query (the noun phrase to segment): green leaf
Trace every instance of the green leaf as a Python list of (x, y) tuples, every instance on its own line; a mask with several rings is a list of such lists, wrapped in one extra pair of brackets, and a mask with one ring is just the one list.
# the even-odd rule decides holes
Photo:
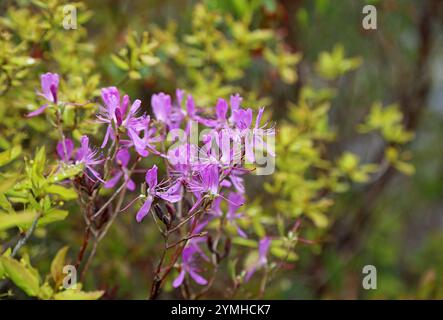
[(317, 227), (320, 228), (326, 228), (328, 224), (328, 219), (323, 213), (316, 211), (310, 211), (308, 215), (312, 220)]
[(16, 213), (12, 213), (8, 214), (0, 213), (0, 231), (8, 229), (13, 227), (26, 225), (28, 226), (32, 225), (32, 223), (36, 217), (36, 213), (32, 211), (24, 211), (26, 212)]
[(126, 71), (129, 70), (129, 64), (123, 60), (123, 59), (118, 56), (114, 54), (112, 54), (111, 57), (111, 59), (113, 62), (118, 68)]
[(253, 248), (257, 248), (257, 242), (253, 240), (249, 239), (247, 239), (240, 237), (236, 237), (234, 238), (233, 239), (233, 243), (239, 245)]
[(68, 289), (66, 290), (58, 293), (54, 295), (54, 299), (57, 300), (96, 300), (100, 298), (104, 293), (104, 291), (96, 291), (86, 292), (78, 290), (72, 289)]
[(348, 72), (357, 68), (361, 65), (362, 61), (360, 57), (349, 58), (345, 58), (344, 47), (340, 45), (336, 45), (331, 52), (321, 52), (316, 63), (316, 69), (319, 75), (328, 80), (336, 79), (338, 77)]
[(238, 260), (236, 259), (229, 259), (228, 262), (228, 274), (230, 275), (231, 279), (235, 279), (236, 277), (236, 268)]
[(394, 164), (394, 167), (399, 171), (406, 175), (412, 175), (415, 173), (415, 169), (414, 165), (411, 164), (406, 162), (400, 161), (399, 161)]
[(1, 261), (0, 259), (0, 279), (1, 279), (3, 278), (5, 274), (5, 270)]
[(9, 174), (6, 176), (2, 176), (0, 180), (0, 193), (4, 193), (10, 190), (16, 184), (18, 177), (19, 176), (10, 176)]
[(142, 75), (140, 74), (141, 73), (135, 70), (131, 70), (129, 73), (129, 78), (132, 79), (137, 80), (142, 78)]
[(14, 211), (14, 210), (11, 204), (7, 198), (4, 194), (0, 193), (0, 207), (10, 213), (13, 213)]
[(69, 249), (67, 245), (59, 250), (51, 263), (51, 265), (50, 269), (51, 275), (55, 283), (58, 285), (63, 278), (63, 268), (65, 264), (65, 260), (68, 249)]
[(39, 277), (37, 276), (18, 261), (10, 257), (2, 256), (0, 259), (0, 263), (3, 265), (5, 273), (13, 282), (29, 296), (37, 296), (40, 288), (39, 283)]
[(45, 169), (46, 158), (46, 154), (45, 145), (38, 150), (36, 155), (34, 159), (34, 170), (39, 173), (43, 173), (44, 167)]
[(288, 253), (288, 250), (284, 248), (280, 247), (271, 247), (270, 250), (271, 254), (272, 254), (278, 258), (281, 259), (292, 262), (297, 260), (298, 259), (298, 255), (294, 252), (290, 251)]
[(14, 146), (14, 147), (8, 150), (4, 151), (0, 153), (0, 166), (3, 166), (7, 164), (12, 161), (20, 155), (22, 151), (22, 149), (20, 145), (16, 146)]
[(52, 223), (64, 220), (68, 216), (69, 212), (66, 210), (55, 209), (51, 209), (41, 218), (40, 219), (37, 226), (43, 226)]
[(249, 252), (244, 261), (244, 268), (245, 270), (249, 270), (255, 266), (256, 265), (259, 258), (259, 254), (257, 250), (255, 250), (250, 252)]
[(145, 65), (149, 66), (153, 66), (159, 63), (160, 61), (161, 60), (157, 57), (149, 55), (142, 55), (141, 54), (140, 59)]
[(77, 175), (83, 171), (83, 166), (84, 165), (80, 164), (79, 165), (75, 165), (63, 166), (57, 173), (52, 175), (48, 177), (48, 181), (52, 183), (63, 181), (63, 180), (71, 178)]
[(38, 296), (39, 298), (44, 300), (48, 300), (53, 296), (54, 292), (54, 291), (48, 282), (45, 282), (40, 288)]
[(264, 227), (261, 221), (259, 216), (255, 216), (253, 220), (253, 224), (254, 230), (257, 235), (259, 238), (263, 238), (266, 234), (265, 228)]
[(71, 188), (67, 188), (63, 186), (59, 185), (51, 185), (47, 187), (46, 188), (46, 192), (53, 194), (59, 195), (63, 200), (71, 200), (76, 199), (78, 195), (77, 194), (75, 190)]
[[(44, 213), (44, 214), (39, 220), (36, 227), (41, 227), (52, 223), (64, 220), (68, 216), (69, 212), (65, 210), (55, 209), (53, 208)], [(20, 217), (21, 220), (17, 219), (16, 225), (22, 228), (29, 228), (32, 224), (36, 213), (30, 211), (25, 218)], [(0, 217), (7, 216), (8, 218), (11, 214), (0, 216)], [(5, 219), (5, 225), (8, 225), (7, 219)], [(2, 225), (0, 219), (0, 231)], [(23, 214), (18, 215), (24, 215)], [(27, 216), (30, 215), (30, 217)]]

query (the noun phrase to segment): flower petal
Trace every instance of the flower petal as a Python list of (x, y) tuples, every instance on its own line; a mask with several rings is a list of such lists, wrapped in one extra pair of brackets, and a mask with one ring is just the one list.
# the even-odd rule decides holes
[(171, 97), (168, 95), (162, 92), (158, 93), (160, 94), (154, 94), (151, 99), (151, 103), (154, 115), (155, 115), (156, 119), (162, 122), (166, 123), (168, 119), (168, 117), (172, 107), (171, 102)]
[(104, 187), (108, 189), (113, 188), (117, 183), (120, 179), (122, 175), (122, 172), (118, 172), (118, 173), (104, 184)]
[[(71, 158), (74, 147), (74, 144), (72, 140), (70, 139), (65, 139), (63, 145), (63, 141), (59, 141), (56, 148), (58, 154), (60, 159), (67, 161)], [(66, 154), (65, 152), (66, 150)]]
[(106, 132), (103, 142), (101, 146), (101, 148), (104, 148), (106, 145), (110, 136), (111, 136), (112, 132), (112, 130), (113, 130), (111, 125), (109, 125)]
[(172, 284), (174, 288), (176, 288), (180, 286), (183, 282), (185, 276), (185, 272), (186, 271), (182, 270), (177, 277), (173, 282), (173, 284)]
[(26, 115), (26, 117), (31, 118), (29, 117), (33, 117), (39, 115), (44, 112), (47, 107), (50, 105), (47, 104), (45, 104), (43, 105), (36, 110), (31, 112)]
[(116, 155), (116, 159), (119, 164), (124, 167), (127, 167), (128, 164), (130, 159), (130, 155), (129, 151), (125, 148), (123, 148), (119, 150)]
[(128, 190), (133, 191), (134, 191), (136, 187), (135, 182), (131, 179), (128, 180), (126, 185)]
[(141, 104), (141, 100), (137, 99), (133, 102), (133, 103), (130, 109), (130, 115), (135, 115), (139, 109)]
[(216, 105), (216, 114), (218, 119), (221, 120), (225, 120), (228, 108), (228, 105), (225, 99), (219, 98)]
[(158, 169), (156, 165), (154, 165), (151, 169), (147, 170), (146, 174), (145, 179), (149, 187), (149, 189), (153, 190), (156, 188), (157, 184), (157, 175)]
[(59, 83), (59, 75), (55, 73), (51, 73), (47, 72), (49, 73), (42, 74), (40, 78), (41, 82), (42, 92), (43, 96), (49, 101), (52, 102), (56, 102), (57, 100), (57, 91)]
[(141, 222), (148, 213), (149, 213), (153, 200), (152, 196), (148, 196), (148, 197), (145, 202), (139, 210), (136, 215), (136, 218), (137, 222)]
[(200, 284), (201, 285), (206, 285), (208, 283), (206, 279), (205, 279), (193, 270), (189, 270), (188, 272), (192, 279), (194, 279), (196, 283)]

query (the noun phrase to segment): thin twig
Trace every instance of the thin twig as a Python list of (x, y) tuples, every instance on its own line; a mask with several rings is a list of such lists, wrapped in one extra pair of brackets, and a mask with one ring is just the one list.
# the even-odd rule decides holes
[(190, 235), (175, 242), (175, 243), (168, 245), (167, 245), (166, 249), (170, 249), (177, 246), (179, 244), (184, 241), (187, 241), (194, 238), (206, 236), (207, 232), (201, 232), (199, 233)]
[(13, 257), (17, 254), (19, 250), (27, 241), (36, 229), (38, 222), (42, 214), (40, 213), (38, 213), (33, 221), (32, 225), (31, 226), (27, 231), (25, 234), (25, 236), (18, 241), (14, 248), (12, 252), (11, 257)]

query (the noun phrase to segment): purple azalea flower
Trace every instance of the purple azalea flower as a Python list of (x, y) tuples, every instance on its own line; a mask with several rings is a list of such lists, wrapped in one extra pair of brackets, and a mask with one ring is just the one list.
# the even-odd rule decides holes
[(203, 139), (204, 146), (200, 149), (199, 158), (203, 164), (217, 164), (221, 167), (226, 168), (232, 168), (236, 165), (241, 163), (242, 154), (241, 135), (238, 129), (224, 128), (219, 131), (214, 129), (204, 136)]
[(163, 92), (159, 92), (161, 93), (155, 94), (151, 97), (151, 105), (155, 116), (157, 120), (163, 122), (163, 123), (167, 123), (169, 119), (168, 118), (172, 108), (171, 97)]
[(176, 176), (180, 177), (187, 181), (191, 178), (192, 172), (199, 170), (201, 166), (198, 161), (198, 147), (193, 144), (185, 143), (169, 149), (167, 153), (167, 158), (169, 162), (173, 167), (172, 174)]
[[(144, 117), (140, 117), (133, 125), (134, 130), (128, 130), (128, 134), (131, 140), (122, 140), (121, 143), (125, 145), (127, 149), (133, 145), (138, 154), (144, 157), (148, 156), (150, 152), (158, 155), (163, 156), (160, 152), (156, 150), (155, 143), (162, 141), (162, 136), (155, 136), (156, 132), (157, 132), (156, 128), (150, 126), (150, 119), (149, 115)], [(142, 138), (139, 134), (143, 134)]]
[(183, 282), (186, 274), (188, 274), (197, 284), (201, 285), (205, 285), (209, 282), (197, 273), (201, 270), (196, 266), (195, 255), (198, 253), (196, 248), (193, 246), (188, 246), (183, 250), (182, 257), (181, 270), (178, 276), (173, 282), (173, 287), (176, 288), (180, 286)]
[(181, 107), (182, 102), (184, 98), (185, 92), (184, 90), (180, 89), (176, 89), (176, 95), (178, 107)]
[(27, 114), (27, 117), (33, 117), (42, 114), (49, 105), (49, 103), (55, 103), (56, 105), (58, 101), (57, 94), (59, 82), (59, 75), (55, 73), (51, 73), (47, 72), (49, 73), (42, 74), (40, 78), (41, 80), (41, 87), (42, 91), (37, 94), (43, 97), (49, 102), (43, 105), (36, 110)]
[(267, 255), (270, 247), (271, 241), (269, 237), (265, 237), (259, 241), (259, 256), (257, 262), (251, 267), (249, 269), (246, 274), (245, 279), (247, 282), (250, 279), (257, 269), (263, 266), (267, 263)]
[(89, 139), (85, 134), (81, 138), (81, 147), (77, 151), (75, 158), (76, 159), (76, 163), (80, 163), (84, 164), (86, 170), (85, 171), (86, 176), (93, 181), (95, 180), (87, 174), (87, 171), (91, 172), (94, 177), (101, 182), (106, 183), (101, 179), (100, 174), (92, 167), (102, 163), (104, 159), (98, 159), (97, 155), (97, 151), (93, 150), (89, 147)]
[[(206, 244), (207, 238), (207, 236), (201, 236), (199, 237), (195, 237), (189, 240), (187, 246), (192, 247), (190, 246), (194, 247), (195, 251), (199, 254), (202, 259), (209, 262), (209, 259), (200, 246), (200, 242)], [(191, 233), (194, 235), (199, 233), (202, 232), (209, 222), (209, 220), (205, 218), (205, 221), (198, 223), (193, 232)], [(190, 223), (191, 225), (193, 222), (193, 218)]]
[(203, 141), (204, 145), (200, 149), (198, 154), (199, 156), (198, 160), (201, 164), (205, 166), (210, 165), (217, 165), (222, 166), (220, 152), (219, 148), (221, 147), (219, 135), (221, 133), (216, 130), (211, 130), (209, 133), (203, 136)]
[(187, 97), (186, 104), (186, 108), (188, 117), (192, 119), (196, 116), (196, 109), (195, 102), (192, 95), (190, 93)]
[(126, 186), (130, 191), (134, 191), (135, 189), (135, 183), (130, 177), (128, 173), (128, 169), (127, 167), (129, 163), (130, 159), (130, 154), (128, 150), (124, 148), (118, 151), (116, 155), (116, 161), (119, 166), (120, 166), (120, 170), (109, 180), (105, 183), (104, 187), (107, 188), (113, 188), (121, 178), (122, 176), (124, 177), (124, 181), (126, 181)]
[(99, 122), (108, 124), (108, 125), (105, 137), (101, 147), (105, 147), (109, 139), (115, 140), (116, 130), (120, 127), (124, 127), (127, 131), (129, 138), (131, 139), (136, 150), (141, 156), (146, 157), (149, 152), (145, 150), (146, 146), (143, 140), (139, 138), (139, 132), (143, 130), (149, 121), (146, 117), (135, 117), (141, 106), (141, 101), (136, 99), (128, 110), (127, 110), (130, 103), (129, 96), (125, 94), (121, 100), (120, 93), (116, 87), (110, 87), (101, 89), (102, 99), (106, 107), (107, 108), (101, 108), (100, 112), (97, 116)]
[(238, 193), (245, 193), (244, 180), (242, 176), (243, 175), (250, 171), (248, 170), (243, 168), (237, 167), (232, 167), (227, 170), (228, 172), (226, 173), (229, 180), (225, 180), (226, 187), (230, 187), (232, 182), (232, 184)]
[(137, 213), (136, 218), (137, 222), (141, 222), (145, 216), (149, 213), (150, 209), (155, 197), (158, 197), (169, 202), (173, 203), (177, 202), (181, 199), (181, 195), (178, 193), (181, 183), (182, 182), (178, 181), (167, 189), (166, 191), (162, 191), (157, 182), (157, 172), (158, 170), (155, 164), (152, 168), (147, 171), (145, 179), (148, 186), (147, 194), (147, 198), (142, 206)]
[(71, 159), (74, 147), (74, 144), (72, 140), (68, 138), (67, 138), (63, 140), (65, 141), (60, 141), (57, 143), (56, 150), (59, 157), (59, 158), (65, 162), (67, 162)]
[[(245, 200), (244, 196), (242, 194), (231, 192), (229, 195), (227, 200), (228, 204), (228, 210), (226, 215), (226, 219), (228, 223), (235, 227), (238, 235), (244, 238), (248, 238), (246, 234), (239, 226), (236, 220), (243, 217), (243, 213), (237, 213), (238, 209), (244, 204)], [(223, 213), (220, 207), (222, 198), (220, 197), (215, 199), (213, 203), (212, 209), (216, 217), (222, 217)]]
[[(206, 126), (209, 126), (212, 122), (214, 120), (207, 119), (200, 117), (197, 113), (197, 109), (192, 95), (188, 94), (186, 101), (186, 113), (189, 119), (192, 120), (196, 121)], [(187, 125), (186, 131), (189, 135), (190, 129), (190, 120)]]
[[(183, 113), (179, 105), (174, 105), (172, 105), (171, 97), (163, 92), (153, 95), (151, 99), (151, 104), (153, 112), (157, 120), (164, 123), (168, 126), (169, 130), (179, 128), (181, 122), (183, 118)], [(180, 90), (177, 94), (178, 99), (178, 103), (180, 104), (183, 97), (183, 91)]]
[(249, 109), (242, 109), (238, 108), (240, 109), (234, 111), (233, 114), (233, 121), (237, 128), (241, 130), (244, 130), (249, 129), (252, 123), (252, 109), (248, 108)]
[(274, 157), (275, 155), (274, 151), (269, 147), (264, 140), (263, 141), (264, 136), (271, 136), (275, 135), (275, 129), (273, 128), (265, 129), (267, 124), (260, 127), (260, 122), (264, 111), (264, 107), (260, 108), (256, 118), (256, 122), (252, 132), (252, 146), (251, 143), (251, 139), (246, 139), (245, 148), (245, 156), (247, 160), (251, 162), (251, 163), (255, 161), (255, 157), (253, 149), (257, 149), (266, 150), (270, 155)]
[(216, 128), (214, 129), (228, 128), (228, 123), (226, 118), (228, 109), (228, 104), (225, 99), (219, 98), (217, 101), (215, 109), (216, 111), (216, 119), (207, 119), (204, 121), (199, 121), (201, 122), (205, 125), (209, 127)]
[(228, 104), (225, 99), (219, 98), (217, 101), (216, 108), (216, 112), (217, 120), (223, 123), (223, 125), (226, 120), (226, 117), (228, 109)]
[(241, 135), (245, 140), (245, 158), (251, 163), (255, 162), (254, 149), (261, 149), (266, 150), (271, 156), (275, 156), (273, 150), (269, 148), (262, 138), (265, 136), (270, 136), (275, 135), (275, 128), (265, 129), (266, 124), (260, 128), (260, 122), (265, 108), (260, 108), (256, 118), (255, 126), (251, 129), (252, 121), (252, 111), (250, 108), (246, 109), (239, 109), (233, 112), (233, 121), (236, 127), (241, 130)]
[(239, 94), (234, 94), (236, 95), (231, 95), (230, 99), (231, 113), (229, 120), (231, 122), (233, 122), (234, 113), (240, 109), (240, 105), (243, 99)]
[(219, 169), (217, 165), (208, 165), (205, 167), (194, 176), (193, 176), (191, 180), (187, 182), (188, 189), (192, 192), (199, 198), (200, 198), (202, 194), (208, 194), (213, 196), (217, 196), (219, 192), (220, 181), (219, 180)]

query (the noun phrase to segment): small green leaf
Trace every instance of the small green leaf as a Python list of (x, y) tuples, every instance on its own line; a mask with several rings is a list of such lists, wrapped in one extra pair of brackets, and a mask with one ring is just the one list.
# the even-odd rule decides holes
[(394, 165), (395, 168), (399, 171), (406, 175), (412, 175), (415, 173), (415, 169), (414, 165), (411, 164), (406, 162), (401, 161), (397, 161)]
[(3, 278), (5, 274), (5, 270), (1, 261), (0, 259), (0, 279), (1, 279)]
[(3, 265), (5, 273), (13, 282), (29, 296), (37, 296), (40, 288), (39, 283), (39, 278), (34, 273), (29, 270), (22, 264), (18, 261), (10, 257), (2, 256), (0, 259), (0, 263)]
[(65, 260), (68, 249), (69, 249), (67, 245), (58, 251), (51, 264), (50, 271), (51, 271), (51, 275), (53, 279), (56, 284), (59, 284), (63, 276), (63, 268), (65, 264)]
[(34, 220), (36, 216), (36, 213), (32, 211), (24, 211), (26, 212), (16, 213), (12, 213), (8, 214), (0, 213), (0, 231), (8, 229), (13, 227), (26, 225), (30, 226)]
[(113, 62), (118, 68), (126, 71), (129, 70), (129, 64), (123, 60), (123, 59), (118, 56), (114, 54), (112, 54), (111, 57), (111, 59)]
[(10, 190), (16, 184), (18, 177), (16, 176), (10, 176), (9, 174), (6, 176), (2, 176), (0, 180), (0, 193), (4, 193)]
[(317, 227), (319, 228), (323, 228), (327, 227), (328, 223), (328, 218), (322, 213), (315, 211), (311, 211), (308, 215), (312, 220)]
[(253, 224), (254, 230), (257, 235), (259, 238), (263, 238), (266, 234), (265, 228), (264, 228), (262, 223), (260, 220), (259, 216), (255, 216), (253, 220)]
[(288, 253), (288, 250), (284, 248), (280, 247), (271, 247), (270, 250), (271, 254), (272, 254), (278, 258), (283, 260), (292, 262), (297, 260), (298, 259), (298, 255), (294, 252), (290, 251)]
[(7, 212), (12, 213), (14, 212), (14, 210), (11, 204), (7, 198), (4, 194), (0, 193), (0, 207), (7, 211)]
[(259, 258), (259, 254), (257, 250), (253, 250), (255, 251), (251, 251), (246, 257), (244, 261), (244, 268), (245, 270), (249, 270), (253, 268), (256, 265)]
[(42, 173), (45, 167), (46, 159), (46, 153), (45, 146), (44, 146), (39, 149), (38, 150), (36, 155), (34, 159), (34, 165), (36, 172)]
[(104, 291), (96, 291), (86, 292), (78, 290), (72, 289), (68, 289), (66, 290), (58, 293), (54, 295), (54, 299), (57, 300), (96, 300), (100, 298), (104, 293)]
[(39, 298), (44, 300), (48, 300), (53, 296), (54, 292), (54, 291), (48, 282), (45, 282), (40, 288), (38, 295)]
[(149, 55), (142, 55), (141, 54), (140, 59), (145, 65), (149, 66), (153, 66), (159, 63), (160, 61), (161, 60), (157, 57)]
[(12, 161), (20, 155), (22, 151), (22, 149), (20, 145), (16, 146), (14, 146), (14, 147), (8, 150), (4, 151), (0, 153), (0, 166), (3, 166), (7, 164)]
[(132, 79), (137, 80), (142, 78), (142, 75), (140, 74), (141, 73), (135, 70), (131, 70), (129, 73), (129, 78)]
[(77, 165), (71, 165), (62, 167), (57, 173), (52, 175), (48, 177), (48, 181), (52, 183), (59, 182), (69, 178), (71, 178), (77, 175), (83, 171), (83, 166), (84, 165), (81, 164)]
[(257, 248), (257, 242), (253, 240), (249, 239), (247, 239), (240, 237), (236, 237), (234, 238), (233, 239), (233, 243), (239, 245), (253, 248)]
[(53, 194), (59, 195), (63, 200), (71, 200), (76, 199), (78, 195), (77, 194), (75, 190), (71, 188), (67, 188), (63, 186), (59, 185), (51, 185), (47, 187), (46, 188), (46, 192)]
[(38, 226), (43, 226), (52, 223), (64, 220), (68, 216), (69, 212), (65, 210), (56, 209), (52, 209), (47, 212), (46, 212), (44, 216), (39, 219)]

